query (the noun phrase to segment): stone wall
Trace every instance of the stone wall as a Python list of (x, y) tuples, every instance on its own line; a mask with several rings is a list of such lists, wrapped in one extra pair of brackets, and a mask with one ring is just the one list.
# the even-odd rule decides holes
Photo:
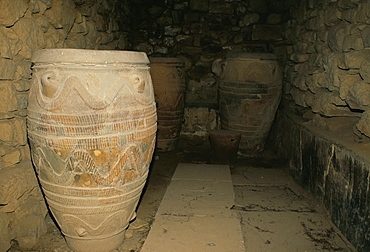
[(369, 239), (370, 221), (369, 195), (370, 189), (369, 179), (370, 165), (370, 116), (370, 81), (369, 77), (370, 65), (370, 0), (340, 0), (328, 1), (300, 0), (290, 10), (292, 18), (284, 25), (284, 36), (288, 44), (285, 56), (280, 59), (284, 62), (285, 83), (284, 88), (285, 94), (269, 141), (280, 154), (288, 160), (290, 171), (297, 182), (312, 193), (326, 208), (334, 223), (359, 251), (370, 251)]
[[(107, 0), (94, 1), (87, 0), (2, 0), (0, 3), (0, 251), (7, 251), (13, 242), (17, 242), (22, 249), (29, 249), (35, 245), (42, 234), (46, 232), (45, 218), (47, 211), (31, 163), (26, 131), (26, 113), (28, 93), (30, 87), (31, 71), (31, 57), (36, 49), (51, 48), (122, 49), (127, 45), (126, 31), (118, 32), (120, 22), (124, 21), (125, 1)], [(121, 11), (117, 13), (117, 5)]]
[(285, 33), (287, 40), (291, 45), (287, 47), (287, 60), (285, 69), (286, 79), (286, 93), (291, 95), (297, 105), (310, 108), (312, 112), (316, 114), (316, 119), (321, 125), (329, 117), (343, 117), (343, 121), (350, 117), (358, 118), (353, 131), (360, 137), (370, 137), (370, 59), (370, 1), (364, 0), (345, 0), (325, 1), (303, 0), (297, 2), (296, 6), (291, 10), (292, 19), (287, 23)]
[[(149, 56), (176, 57), (184, 58), (186, 65), (186, 86), (185, 115), (192, 115), (192, 119), (186, 116), (182, 131), (182, 135), (198, 134), (200, 136), (206, 136), (211, 124), (203, 124), (195, 118), (208, 118), (217, 115), (218, 104), (217, 83), (217, 76), (212, 71), (212, 64), (218, 59), (223, 59), (228, 52), (270, 52), (281, 53), (285, 46), (282, 35), (282, 24), (289, 19), (289, 7), (292, 1), (258, 0), (164, 0), (160, 1), (140, 0), (134, 0), (129, 5), (131, 20), (130, 27), (132, 28), (129, 34), (129, 45), (131, 49), (146, 52)], [(209, 121), (218, 122), (217, 117)], [(208, 119), (203, 121), (208, 123)]]
[(301, 116), (299, 107), (295, 114), (291, 109), (281, 110), (277, 116), (277, 122), (271, 134), (269, 144), (273, 145), (281, 156), (288, 160), (290, 172), (295, 180), (305, 189), (310, 192), (326, 209), (332, 221), (340, 230), (359, 252), (370, 251), (370, 183), (369, 179), (370, 173), (370, 167), (369, 142), (358, 143), (353, 141), (352, 127), (350, 123), (341, 124), (341, 118), (330, 118), (334, 123), (342, 125), (334, 131), (323, 130)]

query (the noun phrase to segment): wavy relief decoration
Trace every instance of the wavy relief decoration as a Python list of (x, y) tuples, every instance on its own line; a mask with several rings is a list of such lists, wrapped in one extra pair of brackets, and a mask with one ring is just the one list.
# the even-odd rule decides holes
[(133, 213), (128, 213), (124, 210), (121, 210), (109, 215), (99, 224), (94, 226), (86, 222), (80, 218), (74, 215), (67, 214), (63, 214), (64, 223), (64, 227), (66, 228), (65, 232), (71, 234), (75, 235), (79, 237), (85, 237), (94, 236), (96, 239), (100, 235), (104, 234), (105, 232), (109, 232), (108, 228), (112, 227), (121, 226), (123, 227), (119, 230), (125, 230), (125, 224), (132, 214)]
[(82, 98), (87, 105), (93, 109), (97, 110), (106, 108), (110, 103), (104, 99), (98, 96), (91, 93), (82, 83), (78, 77), (74, 76), (70, 76), (62, 83), (58, 82), (57, 74), (53, 71), (48, 71), (39, 78), (35, 77), (35, 80), (40, 87), (37, 90), (37, 100), (39, 105), (46, 110), (50, 110), (55, 109), (60, 107), (69, 100), (67, 99), (72, 91), (77, 91), (78, 95)]
[(64, 160), (60, 159), (58, 155), (52, 149), (39, 147), (35, 147), (31, 153), (33, 162), (36, 168), (36, 171), (39, 175), (41, 179), (48, 181), (52, 181), (61, 185), (67, 185), (72, 184), (74, 179), (74, 175), (70, 169), (66, 166), (66, 162)]
[(133, 98), (136, 102), (142, 105), (145, 105), (152, 104), (154, 100), (153, 90), (151, 80), (151, 78), (148, 72), (144, 71), (140, 72), (135, 69), (131, 69), (133, 70), (126, 70), (119, 72), (120, 75), (122, 79), (127, 79), (131, 85), (133, 87), (131, 88), (127, 88), (128, 96), (129, 98)]
[[(143, 174), (141, 167), (144, 166), (148, 167), (148, 164), (142, 164), (144, 155), (150, 157), (149, 153), (144, 154), (140, 143), (133, 143), (121, 150), (117, 158), (115, 163), (109, 162), (104, 166), (98, 166), (93, 156), (88, 152), (84, 150), (77, 150), (73, 151), (67, 161), (67, 170), (72, 170), (76, 175), (74, 184), (77, 186), (118, 185), (122, 185), (134, 180)], [(147, 151), (152, 153), (154, 147), (150, 147)]]

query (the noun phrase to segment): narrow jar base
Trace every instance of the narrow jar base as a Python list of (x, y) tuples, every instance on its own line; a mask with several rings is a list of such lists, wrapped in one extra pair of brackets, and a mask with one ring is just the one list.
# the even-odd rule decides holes
[(100, 238), (85, 239), (81, 239), (70, 237), (65, 237), (67, 243), (70, 248), (71, 249), (76, 252), (107, 252), (111, 251), (115, 249), (121, 245), (124, 239), (125, 231), (127, 230), (123, 230), (123, 231), (115, 235), (105, 238), (100, 239)]

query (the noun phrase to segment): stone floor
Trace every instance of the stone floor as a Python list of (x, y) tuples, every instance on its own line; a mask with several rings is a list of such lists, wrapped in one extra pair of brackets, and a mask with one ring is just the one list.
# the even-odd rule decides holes
[(233, 208), (235, 201), (233, 184), (228, 165), (180, 163), (177, 167), (156, 214), (154, 223), (140, 252), (175, 251), (202, 251), (206, 252), (221, 251), (244, 252), (245, 250), (239, 215)]
[[(287, 171), (285, 162), (277, 158), (267, 150), (263, 155), (253, 158), (238, 159), (235, 165), (230, 167), (235, 197), (235, 201), (231, 208), (239, 218), (244, 241), (245, 250), (253, 252), (280, 251), (356, 251), (346, 240), (331, 222), (319, 203), (312, 198), (294, 182)], [(213, 156), (208, 145), (195, 146), (180, 142), (177, 150), (166, 153), (155, 153), (152, 162), (150, 175), (137, 211), (137, 217), (130, 225), (126, 232), (123, 244), (113, 252), (131, 252), (140, 251), (155, 220), (155, 216), (164, 195), (170, 183), (175, 170), (179, 163), (199, 164), (206, 164), (213, 163)], [(49, 231), (42, 239), (39, 245), (30, 251), (71, 252), (54, 223), (49, 217)], [(14, 245), (9, 252), (22, 252)], [(224, 252), (215, 246), (213, 251)], [(202, 251), (190, 249), (185, 251)], [(173, 251), (170, 247), (168, 251)]]

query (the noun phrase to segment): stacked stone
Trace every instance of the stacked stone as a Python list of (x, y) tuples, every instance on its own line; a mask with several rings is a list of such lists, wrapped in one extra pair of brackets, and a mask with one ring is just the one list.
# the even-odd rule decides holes
[(1, 0), (0, 5), (0, 161), (0, 251), (6, 251), (10, 248), (12, 240), (16, 240), (22, 249), (29, 249), (35, 245), (42, 234), (46, 232), (45, 218), (47, 211), (32, 167), (27, 140), (26, 127), (26, 113), (28, 93), (30, 87), (31, 71), (31, 64), (30, 59), (34, 51), (41, 48), (59, 48), (66, 47), (73, 48), (114, 49), (125, 44), (125, 37), (119, 35), (117, 21), (111, 17), (116, 0), (91, 1), (83, 0)]
[(309, 0), (303, 0), (291, 12), (293, 18), (287, 23), (285, 33), (292, 45), (286, 48), (290, 59), (285, 69), (287, 83), (286, 92), (292, 95), (295, 103), (301, 106), (311, 108), (313, 112), (326, 117), (341, 116), (360, 117), (355, 130), (366, 136), (370, 137), (370, 80), (369, 76), (370, 68), (370, 20), (370, 1), (360, 0), (319, 1)]
[[(140, 5), (145, 5), (147, 9), (133, 13), (135, 21), (132, 25), (133, 29), (130, 33), (130, 45), (133, 49), (145, 52), (149, 55), (158, 56), (182, 57), (186, 63), (187, 85), (185, 107), (185, 113), (195, 116), (194, 112), (199, 111), (198, 118), (217, 114), (212, 110), (217, 110), (218, 105), (217, 84), (217, 77), (212, 71), (212, 65), (217, 59), (224, 58), (228, 52), (274, 52), (276, 47), (282, 44), (282, 24), (289, 15), (287, 11), (288, 1), (284, 2), (269, 0), (183, 0), (157, 1), (153, 4), (149, 1), (137, 0), (132, 4), (131, 10)], [(184, 130), (197, 128), (197, 125), (183, 125), (182, 134), (196, 132), (184, 132)], [(193, 109), (187, 113), (190, 108), (201, 108), (211, 108), (210, 114), (202, 114), (209, 109)], [(191, 119), (184, 123), (196, 121)], [(202, 125), (202, 128), (207, 128), (207, 125)]]

